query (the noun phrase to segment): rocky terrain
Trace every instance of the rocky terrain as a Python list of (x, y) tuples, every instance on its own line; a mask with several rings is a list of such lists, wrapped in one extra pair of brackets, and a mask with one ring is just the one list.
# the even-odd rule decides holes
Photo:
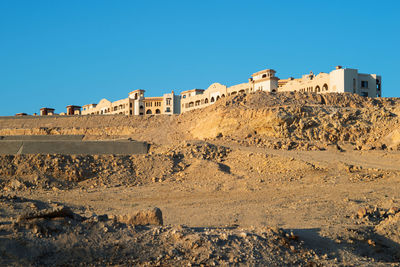
[(151, 143), (150, 152), (145, 155), (0, 155), (0, 265), (80, 265), (207, 266), (222, 265), (311, 266), (400, 266), (400, 99), (378, 98), (374, 99), (348, 94), (261, 93), (233, 96), (217, 101), (214, 105), (177, 116), (154, 116), (130, 117), (121, 115), (103, 116), (0, 117), (0, 135), (61, 135), (82, 134), (86, 140), (130, 138)]

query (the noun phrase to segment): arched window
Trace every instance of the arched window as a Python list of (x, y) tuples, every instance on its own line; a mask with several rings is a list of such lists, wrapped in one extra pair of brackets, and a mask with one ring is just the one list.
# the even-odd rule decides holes
[(194, 106), (194, 102), (190, 102), (189, 105), (189, 107), (193, 107)]
[(152, 112), (149, 108), (146, 112), (146, 114), (152, 114)]
[(220, 96), (217, 96), (216, 100), (218, 101), (220, 98)]
[(209, 102), (207, 98), (205, 100), (205, 104), (207, 104)]
[(160, 110), (158, 109), (156, 109), (155, 113), (157, 114), (161, 114)]
[(324, 84), (322, 89), (324, 90), (322, 91), (328, 91), (328, 85), (326, 84)]
[(212, 98), (211, 96), (211, 98), (210, 102), (213, 103), (215, 101), (213, 96)]
[(195, 106), (199, 106), (200, 104), (200, 100), (198, 100), (195, 102)]
[(239, 91), (240, 94), (244, 94), (245, 92), (245, 90), (243, 89)]
[(224, 98), (225, 96), (223, 93), (221, 97)]
[(236, 93), (238, 92), (234, 91), (230, 93), (232, 94), (230, 95), (233, 95), (238, 94)]
[(264, 74), (263, 73), (262, 78), (266, 78), (267, 76), (268, 75)]

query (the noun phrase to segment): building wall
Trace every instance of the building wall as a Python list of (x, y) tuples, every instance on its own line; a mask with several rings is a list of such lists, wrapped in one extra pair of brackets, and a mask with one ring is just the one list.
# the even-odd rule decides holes
[(106, 99), (102, 99), (97, 105), (87, 105), (83, 106), (82, 115), (90, 115), (115, 114), (132, 115), (133, 113), (133, 100), (129, 99), (130, 98), (126, 98), (124, 99), (118, 100), (114, 102), (110, 102), (110, 101)]
[(381, 78), (379, 75), (373, 74), (360, 74), (357, 69), (343, 69), (339, 68), (330, 72), (329, 74), (325, 73), (321, 73), (315, 76), (314, 74), (305, 75), (300, 79), (289, 80), (277, 89), (280, 91), (296, 91), (305, 92), (328, 93), (341, 93), (345, 92), (358, 94), (362, 96), (367, 96), (372, 97), (381, 96)]
[(129, 93), (130, 103), (132, 103), (132, 115), (144, 115), (145, 113), (145, 105), (143, 101), (144, 99), (144, 92), (146, 91), (138, 89), (140, 90), (135, 90)]
[(181, 113), (183, 113), (191, 110), (205, 107), (210, 105), (214, 103), (219, 99), (227, 96), (227, 86), (217, 83), (213, 83), (215, 84), (210, 85), (207, 89), (202, 92), (198, 91), (195, 92), (185, 91), (181, 93)]
[[(107, 114), (140, 115), (153, 114), (179, 114), (180, 110), (180, 98), (173, 93), (166, 94), (162, 97), (144, 97), (144, 90), (136, 90), (129, 93), (129, 97), (119, 100), (112, 102), (106, 99), (102, 99), (98, 104), (90, 104), (82, 106), (82, 115), (87, 115), (100, 114), (98, 115)], [(170, 106), (169, 104), (170, 111), (166, 112), (167, 104), (167, 99), (170, 99)]]
[(277, 91), (282, 92), (292, 91), (305, 92), (326, 92), (330, 90), (329, 79), (329, 74), (323, 73), (321, 73), (315, 76), (313, 74), (307, 75), (302, 75), (304, 76), (300, 79), (296, 79), (290, 80), (282, 86), (278, 87)]
[(264, 79), (256, 81), (253, 84), (253, 90), (251, 91), (262, 91), (271, 92), (276, 91), (276, 90), (278, 87), (278, 81), (279, 80), (275, 79), (264, 78)]
[(175, 114), (180, 114), (180, 97), (175, 95), (173, 91), (170, 93), (164, 94), (163, 97), (164, 108), (162, 112), (164, 114), (170, 115)]
[[(378, 85), (377, 80), (381, 82), (381, 77), (375, 74), (358, 74), (358, 82), (360, 95), (364, 96), (373, 97), (381, 96), (381, 93), (377, 91)], [(364, 83), (367, 82), (366, 84)]]
[(165, 98), (159, 97), (147, 97), (143, 100), (145, 107), (145, 115), (151, 115), (158, 114), (162, 114), (164, 109), (164, 105), (163, 100)]
[(248, 83), (250, 82), (245, 82), (247, 83), (242, 83), (237, 85), (231, 86), (227, 88), (227, 95), (233, 95), (241, 93), (249, 93), (251, 90), (251, 84)]

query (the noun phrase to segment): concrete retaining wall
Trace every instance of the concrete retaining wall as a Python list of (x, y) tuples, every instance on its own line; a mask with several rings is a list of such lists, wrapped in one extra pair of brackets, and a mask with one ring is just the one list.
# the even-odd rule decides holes
[(0, 140), (0, 154), (122, 154), (126, 155), (133, 154), (144, 154), (148, 153), (148, 144), (144, 142), (128, 141), (130, 140), (122, 141), (69, 141), (65, 140), (57, 141), (42, 141), (30, 140), (26, 141), (6, 140)]
[(83, 139), (84, 135), (12, 135), (8, 136), (0, 136), (0, 140), (6, 140), (21, 141), (25, 140), (30, 141), (80, 141)]

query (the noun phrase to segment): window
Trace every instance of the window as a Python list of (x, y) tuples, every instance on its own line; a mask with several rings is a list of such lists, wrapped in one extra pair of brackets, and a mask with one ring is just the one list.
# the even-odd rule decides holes
[(186, 95), (181, 96), (184, 98), (186, 98)]
[(361, 88), (368, 88), (368, 81), (361, 81)]
[(170, 107), (167, 107), (166, 110), (166, 112), (170, 112), (171, 111)]
[(376, 80), (376, 87), (377, 85), (376, 89), (379, 93), (381, 89), (380, 81), (378, 80)]
[(356, 93), (356, 79), (353, 79), (353, 93)]
[(368, 97), (368, 92), (361, 92), (361, 96)]
[(171, 98), (167, 98), (166, 101), (166, 105), (171, 105)]

